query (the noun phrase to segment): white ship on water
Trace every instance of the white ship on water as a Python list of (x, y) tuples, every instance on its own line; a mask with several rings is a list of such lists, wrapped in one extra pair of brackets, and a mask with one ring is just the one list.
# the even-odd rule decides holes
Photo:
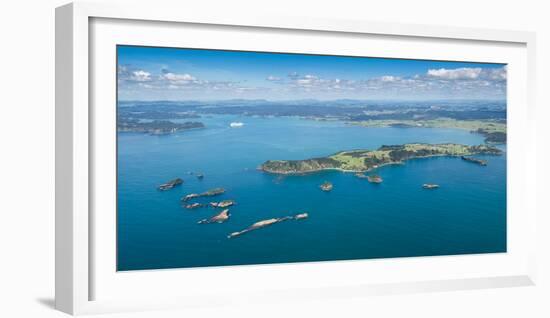
[(238, 128), (243, 126), (244, 124), (241, 122), (231, 122), (230, 125), (230, 127), (234, 128)]

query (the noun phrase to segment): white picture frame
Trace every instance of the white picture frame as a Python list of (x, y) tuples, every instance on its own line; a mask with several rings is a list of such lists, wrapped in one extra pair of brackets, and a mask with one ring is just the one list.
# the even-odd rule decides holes
[[(208, 305), (215, 293), (225, 292), (222, 303), (245, 301), (276, 301), (292, 299), (331, 298), (364, 295), (533, 285), (535, 280), (535, 221), (537, 213), (535, 191), (527, 191), (536, 184), (536, 169), (531, 159), (535, 153), (535, 33), (526, 32), (476, 29), (377, 22), (305, 19), (277, 16), (214, 16), (209, 13), (193, 12), (183, 5), (157, 7), (146, 5), (119, 6), (115, 3), (103, 4), (77, 2), (56, 9), (56, 308), (69, 314), (78, 314), (188, 306)], [(509, 145), (515, 149), (508, 161), (509, 177), (518, 182), (508, 186), (509, 203), (515, 211), (521, 211), (521, 218), (510, 218), (513, 235), (521, 238), (514, 251), (506, 255), (442, 257), (407, 260), (405, 264), (398, 264), (399, 260), (358, 262), (328, 262), (300, 265), (270, 265), (149, 272), (131, 274), (111, 272), (106, 274), (97, 263), (110, 258), (96, 251), (115, 237), (107, 232), (103, 241), (93, 236), (97, 220), (91, 212), (96, 204), (91, 194), (103, 179), (94, 177), (98, 170), (95, 141), (109, 138), (108, 134), (99, 134), (94, 125), (107, 115), (95, 112), (91, 107), (98, 99), (111, 97), (92, 95), (98, 78), (110, 80), (93, 68), (109, 60), (112, 52), (103, 59), (90, 44), (108, 46), (133, 38), (131, 32), (122, 32), (132, 23), (157, 23), (157, 31), (166, 33), (157, 39), (171, 44), (171, 30), (179, 24), (192, 25), (197, 28), (207, 26), (213, 30), (233, 27), (251, 29), (255, 32), (316, 32), (318, 37), (357, 35), (419, 39), (434, 43), (450, 42), (465, 46), (485, 43), (519, 48), (515, 61), (518, 83), (510, 85), (516, 106), (509, 111)], [(172, 290), (152, 295), (145, 292), (149, 287), (165, 284), (174, 279), (188, 281), (186, 293), (168, 295)], [(255, 277), (280, 277), (283, 273), (297, 275), (293, 284), (277, 284), (275, 279), (259, 284), (244, 284), (240, 289), (229, 284)], [(93, 26), (96, 21), (120, 21), (127, 25), (119, 28), (116, 36), (109, 37)], [(342, 271), (360, 273), (367, 269), (372, 275), (363, 272), (363, 279), (328, 279), (331, 273)], [(397, 274), (374, 279), (374, 274), (390, 266), (394, 261)], [(200, 277), (210, 275), (219, 279), (204, 285), (200, 291)], [(489, 48), (478, 58), (487, 58), (493, 51)], [(142, 298), (136, 291), (137, 282), (143, 287)], [(448, 268), (447, 272), (434, 272), (433, 268)], [(115, 297), (124, 290), (131, 291), (124, 297)], [(96, 288), (96, 280), (102, 280), (103, 288)], [(107, 290), (114, 294), (103, 297)], [(236, 292), (227, 295), (227, 288)]]

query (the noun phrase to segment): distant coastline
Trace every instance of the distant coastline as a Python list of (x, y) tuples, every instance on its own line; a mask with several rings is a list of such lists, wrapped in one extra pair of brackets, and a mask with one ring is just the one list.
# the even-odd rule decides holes
[(118, 107), (119, 127), (121, 131), (140, 131), (151, 132), (156, 130), (141, 127), (143, 119), (152, 120), (167, 126), (172, 125), (170, 129), (158, 128), (159, 133), (170, 133), (171, 129), (184, 130), (188, 128), (173, 126), (178, 124), (174, 120), (208, 117), (212, 115), (233, 115), (268, 118), (281, 117), (294, 117), (307, 120), (324, 121), (339, 121), (347, 124), (365, 127), (426, 128), (450, 128), (467, 130), (485, 136), (485, 143), (506, 143), (507, 136), (506, 111), (506, 101), (463, 100), (391, 101), (345, 100), (322, 101), (318, 100), (274, 101), (260, 100), (221, 100), (219, 101), (120, 101)]
[(161, 135), (175, 133), (181, 131), (194, 129), (205, 128), (205, 125), (201, 122), (195, 122), (175, 123), (171, 121), (167, 120), (155, 120), (144, 122), (134, 119), (119, 119), (117, 130), (120, 132), (126, 132), (147, 133), (153, 135)]
[(483, 135), (486, 143), (506, 143), (507, 135), (506, 130), (506, 123), (495, 120), (464, 120), (449, 118), (435, 118), (433, 119), (388, 119), (384, 120), (378, 119), (373, 119), (365, 121), (349, 122), (347, 124), (357, 125), (365, 127), (385, 127), (408, 128), (451, 128), (468, 130), (473, 133), (477, 133)]

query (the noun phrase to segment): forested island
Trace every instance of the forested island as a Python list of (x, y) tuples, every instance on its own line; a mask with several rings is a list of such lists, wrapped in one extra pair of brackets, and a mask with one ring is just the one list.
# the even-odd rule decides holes
[(167, 120), (156, 120), (148, 121), (144, 122), (136, 119), (131, 119), (125, 118), (123, 119), (119, 118), (118, 122), (118, 126), (117, 130), (120, 132), (133, 132), (146, 133), (154, 135), (160, 135), (173, 133), (185, 130), (200, 128), (205, 128), (204, 124), (200, 122), (191, 122), (177, 123)]
[(451, 143), (439, 144), (434, 144), (412, 143), (413, 144), (393, 145), (384, 145), (376, 150), (362, 150), (342, 151), (326, 157), (314, 158), (302, 160), (268, 160), (260, 166), (260, 170), (270, 173), (279, 174), (299, 174), (315, 172), (326, 170), (337, 170), (351, 172), (365, 172), (385, 165), (401, 163), (410, 159), (431, 157), (438, 156), (457, 156), (457, 157), (480, 154), (499, 155), (503, 152), (499, 149), (489, 145), (481, 145), (471, 146)]

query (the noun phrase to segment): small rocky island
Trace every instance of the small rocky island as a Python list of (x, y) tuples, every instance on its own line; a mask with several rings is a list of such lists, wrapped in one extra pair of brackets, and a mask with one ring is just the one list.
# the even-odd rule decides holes
[(371, 176), (367, 176), (367, 178), (368, 182), (372, 183), (379, 184), (383, 182), (383, 179), (378, 175), (369, 175)]
[(219, 213), (207, 219), (205, 219), (198, 221), (198, 224), (203, 224), (218, 223), (222, 223), (228, 220), (230, 216), (229, 211), (229, 209), (225, 209)]
[(300, 160), (269, 160), (263, 163), (258, 169), (268, 173), (279, 174), (299, 174), (316, 172), (326, 170), (336, 170), (361, 173), (386, 165), (403, 163), (404, 161), (417, 158), (423, 158), (439, 156), (464, 156), (480, 154), (499, 155), (503, 152), (499, 149), (489, 145), (479, 145), (471, 146), (451, 143), (437, 144), (411, 143), (413, 144), (393, 145), (386, 145), (382, 146), (376, 150), (362, 150), (342, 151), (332, 155), (324, 157)]
[(325, 181), (324, 183), (319, 186), (322, 191), (329, 192), (333, 189), (333, 184), (331, 182)]
[(185, 205), (185, 208), (188, 209), (195, 209), (200, 208), (205, 206), (204, 204), (198, 203), (193, 203), (191, 204)]
[(231, 206), (235, 204), (235, 201), (231, 200), (222, 200), (224, 201), (216, 202), (210, 202), (209, 206), (216, 208), (226, 208)]
[(233, 238), (249, 232), (275, 224), (289, 220), (302, 220), (308, 218), (308, 213), (301, 213), (293, 216), (287, 216), (279, 218), (273, 218), (260, 221), (259, 221), (255, 223), (243, 230), (236, 232), (234, 232), (228, 235), (228, 238)]
[(423, 184), (422, 188), (423, 187), (425, 189), (431, 190), (439, 188), (439, 185), (437, 184)]
[(193, 199), (201, 197), (207, 197), (219, 195), (225, 193), (226, 190), (223, 188), (215, 188), (213, 189), (212, 189), (202, 193), (195, 193), (189, 194), (181, 198), (182, 199), (180, 200), (185, 202), (190, 200)]
[(171, 189), (179, 185), (183, 184), (184, 180), (180, 178), (176, 178), (176, 179), (171, 180), (163, 184), (159, 185), (158, 189), (162, 191), (170, 190)]
[(461, 159), (465, 161), (477, 164), (482, 166), (486, 166), (488, 161), (480, 159), (471, 157), (461, 156)]

